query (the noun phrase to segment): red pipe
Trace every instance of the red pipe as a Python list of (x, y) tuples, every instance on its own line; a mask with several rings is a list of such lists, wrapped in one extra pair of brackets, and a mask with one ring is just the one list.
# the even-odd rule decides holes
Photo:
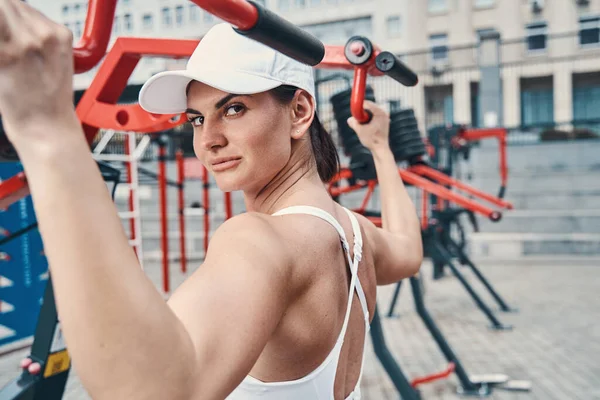
[(245, 0), (193, 0), (191, 1), (210, 13), (242, 30), (248, 30), (254, 27), (258, 19), (258, 12), (254, 6)]
[(352, 114), (357, 121), (364, 124), (370, 120), (370, 115), (364, 110), (363, 105), (365, 96), (366, 84), (368, 65), (363, 65), (355, 68), (354, 78), (351, 96), (351, 110)]
[(105, 55), (110, 39), (115, 12), (117, 0), (89, 0), (88, 9), (84, 28), (82, 36), (73, 49), (74, 59), (74, 68), (76, 74), (87, 72), (97, 65)]
[(184, 197), (184, 161), (183, 152), (180, 148), (176, 153), (176, 160), (178, 180), (177, 179), (178, 189), (178, 197), (179, 219), (180, 238), (181, 266), (181, 272), (186, 273), (187, 269), (186, 246), (185, 214)]
[(166, 164), (165, 160), (166, 154), (166, 145), (160, 141), (158, 153), (159, 158), (158, 163), (159, 169), (158, 180), (159, 186), (160, 208), (161, 239), (162, 259), (163, 287), (164, 292), (168, 293), (170, 288), (169, 281), (169, 268), (168, 245), (167, 205), (167, 196), (166, 173)]
[(447, 369), (441, 372), (414, 379), (411, 383), (411, 387), (415, 388), (419, 385), (424, 383), (428, 383), (437, 380), (448, 377), (452, 373), (453, 373), (455, 369), (455, 365), (452, 361), (448, 365)]
[(442, 199), (453, 202), (460, 206), (483, 215), (494, 221), (498, 221), (501, 217), (501, 213), (456, 193), (451, 191), (446, 188), (428, 180), (412, 172), (404, 170), (399, 170), (399, 173), (404, 182), (419, 187), (428, 192), (437, 196)]
[(422, 230), (423, 230), (427, 229), (428, 225), (428, 194), (424, 191), (426, 190), (422, 190), (421, 193), (421, 226)]
[[(125, 165), (126, 165), (127, 182), (129, 185), (129, 198), (128, 200), (129, 210), (132, 215), (129, 221), (130, 225), (130, 236), (131, 240), (135, 240), (137, 237), (137, 233), (135, 227), (135, 222), (133, 214), (134, 210), (133, 194), (133, 190), (131, 186), (132, 182), (132, 176), (131, 165), (130, 161), (126, 161)], [(130, 156), (131, 153), (128, 138), (125, 138), (125, 144), (124, 148), (126, 156)], [(137, 257), (137, 247), (133, 246), (134, 251)]]
[(504, 128), (490, 128), (488, 129), (471, 129), (462, 131), (459, 136), (462, 139), (469, 141), (475, 141), (487, 138), (491, 138), (495, 137), (498, 138), (499, 144), (500, 166), (501, 186), (506, 187), (508, 175), (507, 164), (506, 145), (507, 147), (507, 130)]
[(232, 209), (231, 196), (231, 192), (225, 192), (224, 195), (225, 208), (225, 212), (226, 216), (225, 215), (226, 220), (230, 219), (232, 216)]
[(204, 244), (205, 258), (208, 249), (209, 237), (210, 226), (209, 205), (210, 196), (209, 195), (209, 183), (208, 170), (203, 166), (203, 193), (204, 215)]
[(423, 176), (434, 179), (444, 185), (450, 185), (489, 202), (499, 207), (510, 209), (514, 208), (512, 204), (497, 197), (484, 192), (469, 185), (453, 178), (435, 169), (423, 164), (417, 164), (410, 167), (408, 170)]

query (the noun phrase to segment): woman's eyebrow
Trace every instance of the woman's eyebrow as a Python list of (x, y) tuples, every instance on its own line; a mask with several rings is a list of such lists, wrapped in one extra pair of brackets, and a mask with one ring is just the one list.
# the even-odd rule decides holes
[[(238, 97), (252, 97), (251, 95), (239, 94), (228, 94), (221, 99), (216, 103), (215, 104), (215, 109), (219, 109), (232, 99)], [(198, 115), (202, 115), (202, 113), (192, 108), (187, 108), (185, 112), (185, 113)]]
[(196, 110), (191, 108), (187, 108), (185, 111), (185, 113), (190, 114), (203, 115), (198, 111)]
[(236, 97), (252, 97), (251, 95), (243, 94), (229, 94), (225, 96), (215, 104), (215, 109), (219, 109), (228, 102), (232, 99)]

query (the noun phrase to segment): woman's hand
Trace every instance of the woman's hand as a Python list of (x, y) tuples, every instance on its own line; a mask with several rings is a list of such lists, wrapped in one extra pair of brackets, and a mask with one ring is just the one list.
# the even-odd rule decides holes
[(390, 119), (386, 111), (376, 104), (365, 99), (363, 107), (372, 113), (372, 118), (370, 122), (366, 124), (360, 124), (354, 117), (350, 117), (347, 121), (348, 125), (355, 131), (359, 139), (364, 146), (372, 152), (373, 152), (383, 149), (389, 150), (389, 133)]
[(76, 117), (73, 105), (72, 77), (73, 73), (72, 34), (67, 28), (52, 21), (21, 0), (0, 0), (0, 112), (8, 138), (18, 148), (24, 141), (28, 147), (40, 139), (44, 141), (53, 139), (51, 133), (54, 129), (38, 129), (42, 127), (48, 128), (52, 125), (62, 126), (63, 121), (73, 122)]

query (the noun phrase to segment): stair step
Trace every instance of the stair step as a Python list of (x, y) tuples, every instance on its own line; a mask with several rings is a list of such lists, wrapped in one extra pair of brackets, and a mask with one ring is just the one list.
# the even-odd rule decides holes
[(501, 221), (497, 222), (493, 222), (483, 218), (479, 219), (480, 231), (486, 233), (537, 233), (541, 234), (546, 233), (596, 233), (600, 234), (600, 209), (567, 209), (565, 210), (517, 210), (505, 212)]
[(510, 233), (472, 233), (468, 235), (468, 250), (470, 255), (476, 258), (487, 257), (502, 259), (511, 259), (532, 256), (546, 256), (550, 255), (563, 256), (600, 256), (600, 234), (572, 233), (524, 233), (512, 232)]

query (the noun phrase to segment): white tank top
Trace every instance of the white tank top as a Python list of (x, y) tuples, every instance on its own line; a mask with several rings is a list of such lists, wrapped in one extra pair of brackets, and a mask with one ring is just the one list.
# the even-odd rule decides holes
[[(367, 304), (364, 292), (358, 278), (358, 265), (361, 259), (362, 251), (362, 237), (358, 221), (351, 211), (344, 208), (350, 219), (352, 224), (354, 239), (354, 259), (350, 258), (349, 245), (343, 229), (336, 219), (330, 214), (321, 209), (309, 206), (292, 206), (279, 211), (272, 215), (307, 214), (320, 218), (328, 222), (337, 230), (350, 267), (351, 279), (346, 312), (342, 328), (337, 340), (333, 348), (322, 364), (306, 376), (296, 380), (280, 382), (263, 382), (248, 375), (234, 391), (225, 400), (282, 400), (334, 400), (334, 385), (339, 358), (349, 320), (354, 293), (356, 289), (363, 311), (365, 324), (365, 344), (370, 327)], [(353, 392), (345, 400), (357, 400), (361, 398), (360, 387), (364, 364), (364, 346), (363, 349), (363, 359), (359, 379)]]

